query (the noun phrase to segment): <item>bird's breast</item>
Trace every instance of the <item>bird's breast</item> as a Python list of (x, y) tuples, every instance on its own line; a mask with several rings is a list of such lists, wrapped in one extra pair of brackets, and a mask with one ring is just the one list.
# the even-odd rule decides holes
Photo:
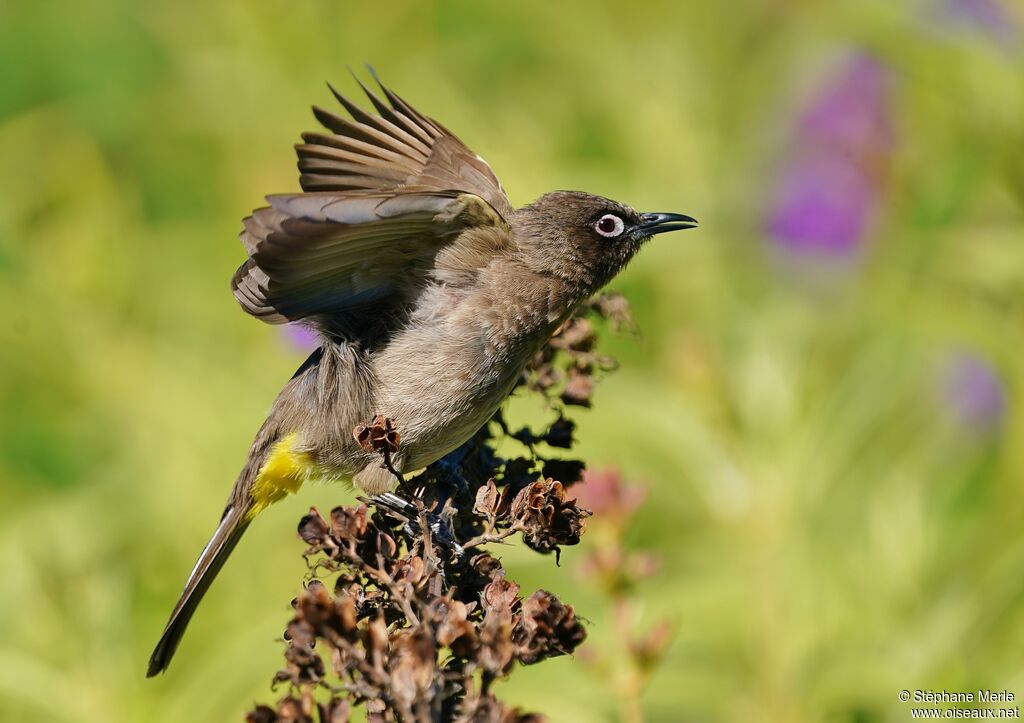
[(440, 284), (424, 290), (408, 324), (373, 354), (373, 372), (377, 381), (376, 410), (395, 421), (402, 437), (401, 464), (407, 472), (433, 462), (462, 444), (489, 420), (514, 387), (528, 361), (571, 311), (575, 301), (550, 278), (526, 273), (516, 264), (495, 262), (489, 266), (471, 288), (454, 288)]
[(376, 403), (380, 413), (394, 420), (402, 437), (401, 463), (405, 470), (414, 470), (431, 463), (456, 448), (472, 436), (495, 412), (514, 387), (532, 352), (526, 345), (494, 343), (479, 324), (456, 324), (448, 323), (427, 327), (415, 327), (400, 334), (376, 356), (374, 366), (379, 391)]

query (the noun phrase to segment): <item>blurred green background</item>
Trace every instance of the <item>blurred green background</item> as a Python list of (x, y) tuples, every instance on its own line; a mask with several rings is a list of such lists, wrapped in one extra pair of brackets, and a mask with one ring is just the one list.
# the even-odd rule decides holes
[[(303, 568), (294, 526), (304, 509), (352, 500), (343, 489), (309, 488), (260, 518), (206, 599), (168, 674), (147, 682), (144, 664), (273, 397), (304, 355), (285, 334), (243, 315), (227, 284), (244, 255), (235, 234), (264, 194), (298, 189), (291, 144), (316, 125), (308, 105), (332, 103), (324, 80), (354, 93), (346, 68), (370, 61), (390, 85), (488, 159), (517, 205), (555, 188), (589, 189), (646, 210), (690, 212), (702, 229), (654, 241), (613, 285), (632, 300), (643, 337), (607, 339), (623, 367), (599, 386), (594, 409), (577, 414), (582, 453), (593, 467), (615, 466), (648, 489), (627, 542), (661, 557), (661, 572), (637, 588), (632, 613), (640, 629), (668, 617), (677, 631), (642, 700), (649, 721), (908, 721), (899, 690), (1003, 688), (1024, 696), (1024, 375), (1024, 62), (1021, 6), (1011, 0), (643, 2), (232, 2), (88, 0), (73, 3), (3, 0), (0, 11), (0, 467), (0, 720), (69, 721), (238, 720), (253, 700), (270, 700), (269, 681), (281, 660), (280, 636)], [(559, 721), (617, 720), (619, 706), (607, 681), (577, 657), (517, 671), (498, 694)], [(510, 547), (503, 558), (524, 587), (548, 586), (588, 617), (593, 650), (611, 649), (615, 625), (607, 601), (576, 573), (587, 539), (555, 560)], [(540, 417), (540, 406), (528, 397), (512, 406), (517, 422)]]

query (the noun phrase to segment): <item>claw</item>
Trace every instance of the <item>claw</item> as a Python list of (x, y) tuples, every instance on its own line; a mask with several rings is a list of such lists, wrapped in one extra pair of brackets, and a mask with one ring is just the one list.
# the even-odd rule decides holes
[[(368, 497), (359, 497), (360, 501), (383, 509), (395, 516), (405, 520), (406, 531), (413, 536), (421, 533), (420, 520), (421, 510), (416, 504), (393, 493), (382, 493)], [(440, 514), (424, 510), (423, 514), (431, 533), (432, 539), (437, 542), (439, 546), (451, 552), (456, 559), (463, 557), (464, 550), (455, 538), (450, 525), (450, 515)]]

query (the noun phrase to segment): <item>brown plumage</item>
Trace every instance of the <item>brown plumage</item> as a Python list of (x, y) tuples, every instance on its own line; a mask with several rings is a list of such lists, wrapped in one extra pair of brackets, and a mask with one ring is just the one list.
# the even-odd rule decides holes
[(257, 512), (314, 477), (354, 481), (363, 491), (382, 492), (394, 481), (375, 456), (363, 450), (352, 438), (353, 427), (382, 414), (395, 422), (403, 440), (393, 463), (403, 473), (422, 468), (463, 444), (490, 418), (510, 392), (528, 360), (577, 306), (609, 281), (653, 234), (695, 226), (687, 215), (638, 213), (626, 205), (590, 194), (567, 191), (548, 193), (524, 208), (514, 209), (490, 167), (450, 132), (381, 85), (384, 100), (363, 86), (377, 114), (372, 115), (331, 89), (352, 120), (316, 107), (313, 114), (329, 132), (307, 133), (296, 147), (303, 193), (275, 196), (243, 221), (242, 242), (248, 256), (231, 281), (235, 297), (246, 312), (270, 324), (300, 321), (319, 331), (323, 342), (279, 394), (251, 449), (214, 534), (192, 572), (149, 663), (148, 676), (165, 670), (200, 598)]

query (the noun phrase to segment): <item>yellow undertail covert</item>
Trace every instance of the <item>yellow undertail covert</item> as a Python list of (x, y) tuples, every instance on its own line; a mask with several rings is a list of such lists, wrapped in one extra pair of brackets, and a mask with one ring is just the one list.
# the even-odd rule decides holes
[(291, 433), (275, 443), (257, 475), (251, 490), (252, 506), (246, 516), (250, 520), (267, 507), (299, 489), (305, 481), (316, 474), (315, 465), (307, 452), (295, 451), (294, 446), (297, 437), (296, 433)]

